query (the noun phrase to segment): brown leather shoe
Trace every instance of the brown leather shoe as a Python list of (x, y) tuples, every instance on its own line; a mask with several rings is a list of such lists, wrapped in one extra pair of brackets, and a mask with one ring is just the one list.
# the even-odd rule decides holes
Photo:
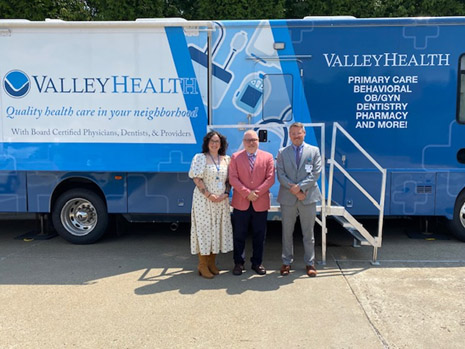
[(306, 265), (306, 270), (307, 276), (311, 277), (315, 277), (317, 276), (317, 272), (314, 266), (312, 265), (308, 265), (307, 267)]
[(281, 266), (280, 273), (282, 276), (286, 276), (289, 275), (291, 267), (290, 265), (286, 265), (284, 264)]
[(266, 270), (264, 266), (260, 264), (261, 265), (252, 265), (252, 267), (251, 267), (256, 273), (260, 275), (264, 275), (266, 274)]
[(235, 264), (235, 265), (232, 272), (234, 276), (235, 275), (241, 275), (244, 269), (244, 265), (242, 264)]

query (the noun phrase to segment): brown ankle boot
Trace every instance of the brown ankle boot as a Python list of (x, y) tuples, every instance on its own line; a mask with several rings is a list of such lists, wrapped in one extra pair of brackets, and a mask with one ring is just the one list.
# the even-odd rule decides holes
[(208, 279), (212, 279), (214, 276), (210, 271), (207, 264), (208, 262), (208, 257), (210, 256), (203, 256), (199, 254), (199, 260), (198, 271), (201, 276)]
[(216, 258), (216, 254), (213, 254), (213, 253), (208, 256), (207, 255), (208, 261), (208, 268), (210, 272), (214, 275), (219, 275), (219, 270), (216, 266), (215, 260)]

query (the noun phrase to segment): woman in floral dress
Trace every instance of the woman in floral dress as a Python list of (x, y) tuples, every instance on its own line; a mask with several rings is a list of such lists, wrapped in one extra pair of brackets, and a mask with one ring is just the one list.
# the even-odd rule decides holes
[(216, 266), (215, 261), (216, 255), (220, 252), (226, 253), (233, 250), (232, 226), (230, 217), (229, 196), (230, 186), (228, 182), (228, 166), (231, 158), (226, 155), (227, 144), (226, 137), (215, 131), (211, 131), (203, 138), (202, 153), (196, 154), (192, 161), (189, 173), (189, 177), (193, 179), (196, 186), (194, 190), (191, 214), (191, 253), (199, 255), (198, 271), (201, 276), (210, 279), (219, 274), (219, 270)]

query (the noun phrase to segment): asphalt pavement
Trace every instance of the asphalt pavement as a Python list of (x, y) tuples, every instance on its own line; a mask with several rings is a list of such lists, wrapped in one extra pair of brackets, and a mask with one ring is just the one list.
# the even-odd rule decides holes
[[(120, 236), (111, 235), (92, 245), (83, 246), (73, 245), (58, 237), (43, 240), (20, 237), (36, 227), (34, 221), (0, 221), (0, 348), (296, 348), (463, 348), (465, 341), (465, 244), (456, 240), (443, 229), (424, 235), (424, 228), (409, 220), (386, 221), (383, 244), (378, 254), (379, 266), (370, 265), (372, 249), (368, 247), (353, 248), (351, 236), (330, 224), (326, 265), (318, 265), (318, 277), (309, 279), (305, 274), (301, 237), (296, 235), (295, 261), (290, 276), (280, 277), (280, 225), (277, 221), (270, 224), (265, 250), (265, 264), (269, 272), (264, 276), (257, 276), (246, 264), (247, 270), (242, 276), (231, 275), (232, 253), (220, 255), (217, 261), (222, 273), (211, 281), (199, 277), (196, 270), (197, 257), (189, 254), (189, 224), (180, 224), (178, 231), (171, 231), (168, 224), (131, 224), (127, 232)], [(316, 256), (321, 260), (320, 245)], [(250, 258), (250, 244), (245, 251)]]

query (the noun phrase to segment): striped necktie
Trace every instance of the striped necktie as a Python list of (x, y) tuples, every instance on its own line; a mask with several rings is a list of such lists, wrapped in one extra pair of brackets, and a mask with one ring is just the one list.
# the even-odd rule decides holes
[(248, 154), (249, 163), (251, 171), (253, 171), (255, 160), (255, 156), (256, 158), (255, 154)]

